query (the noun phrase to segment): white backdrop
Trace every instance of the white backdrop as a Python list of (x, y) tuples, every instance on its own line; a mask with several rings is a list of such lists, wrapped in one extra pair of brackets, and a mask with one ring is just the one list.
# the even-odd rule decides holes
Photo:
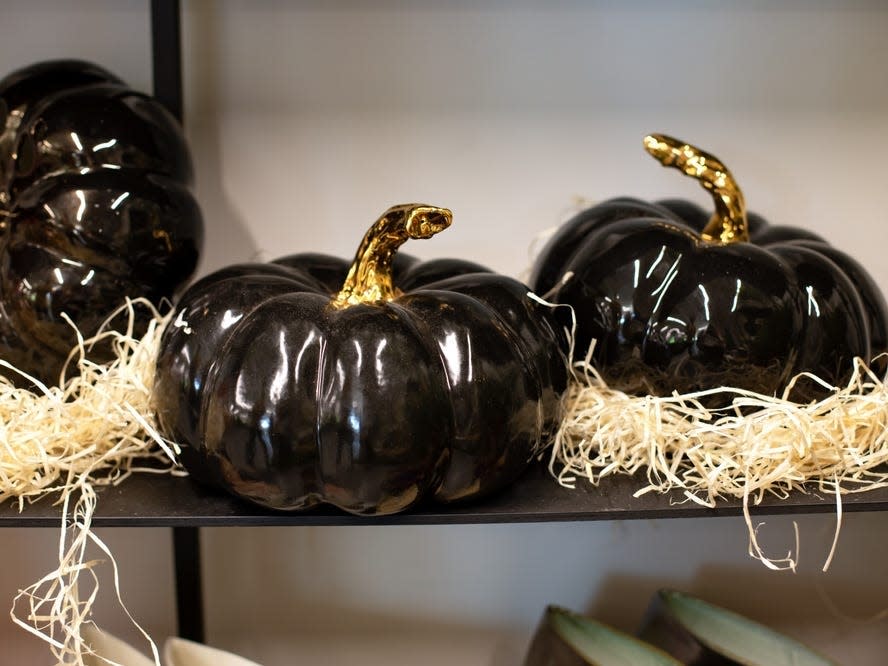
[[(888, 9), (878, 2), (728, 2), (468, 1), (198, 2), (184, 1), (186, 128), (191, 139), (208, 236), (201, 273), (250, 257), (267, 258), (308, 249), (350, 256), (367, 225), (392, 203), (418, 200), (454, 209), (454, 225), (446, 233), (404, 249), (420, 256), (463, 256), (517, 276), (527, 269), (535, 237), (562, 220), (579, 200), (631, 194), (645, 198), (687, 196), (705, 204), (704, 192), (675, 172), (659, 168), (640, 146), (644, 133), (670, 132), (720, 156), (738, 178), (750, 207), (774, 221), (810, 227), (859, 259), (882, 285), (888, 285), (885, 147), (888, 143)], [(747, 556), (745, 528), (740, 518), (566, 524), (372, 528), (204, 529), (208, 641), (266, 664), (383, 664), (402, 659), (420, 663), (504, 666), (519, 663), (528, 638), (547, 603), (561, 604), (632, 630), (656, 588), (675, 585), (787, 631), (850, 665), (883, 665), (888, 644), (885, 621), (863, 621), (888, 607), (888, 534), (882, 514), (846, 515), (836, 560), (828, 573), (819, 572), (831, 542), (834, 517), (801, 516), (802, 566), (798, 574), (773, 573)], [(17, 0), (5, 3), (0, 18), (0, 60), (5, 70), (52, 57), (83, 57), (111, 68), (137, 88), (151, 89), (147, 3), (91, 0), (77, 3)], [(136, 617), (159, 639), (174, 631), (170, 539), (166, 530), (101, 530), (121, 563), (125, 598)], [(53, 530), (0, 531), (0, 601), (50, 569), (55, 551)], [(0, 663), (49, 663), (45, 649), (7, 621), (0, 621)], [(790, 544), (791, 518), (770, 518), (762, 535), (768, 551), (780, 556)], [(135, 639), (106, 586), (97, 619), (114, 632)]]

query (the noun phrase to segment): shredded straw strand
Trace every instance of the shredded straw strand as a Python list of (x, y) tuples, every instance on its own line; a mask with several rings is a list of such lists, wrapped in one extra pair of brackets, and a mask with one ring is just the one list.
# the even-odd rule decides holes
[[(90, 621), (100, 582), (95, 569), (103, 560), (87, 558), (93, 547), (111, 562), (117, 600), (128, 617), (149, 642), (156, 666), (161, 666), (156, 645), (127, 610), (121, 598), (118, 567), (109, 549), (92, 531), (98, 487), (117, 484), (136, 471), (175, 472), (178, 447), (162, 438), (155, 425), (151, 389), (160, 337), (172, 314), (163, 315), (145, 299), (129, 301), (107, 321), (126, 316), (124, 331), (113, 330), (106, 324), (96, 336), (85, 341), (73, 322), (65, 318), (77, 334), (77, 345), (67, 361), (79, 371), (67, 379), (63, 370), (59, 386), (47, 386), (0, 359), (0, 365), (21, 375), (35, 386), (30, 390), (15, 386), (11, 380), (0, 376), (0, 501), (15, 501), (21, 511), (26, 504), (52, 496), (60, 506), (58, 567), (16, 595), (10, 613), (14, 623), (47, 642), (58, 664), (84, 666), (84, 655), (94, 655), (106, 663), (114, 663), (94, 653), (81, 636), (81, 627)], [(97, 343), (110, 344), (114, 352), (112, 362), (102, 365), (89, 360), (89, 350)], [(148, 311), (150, 319), (144, 333), (136, 337), (136, 308)]]

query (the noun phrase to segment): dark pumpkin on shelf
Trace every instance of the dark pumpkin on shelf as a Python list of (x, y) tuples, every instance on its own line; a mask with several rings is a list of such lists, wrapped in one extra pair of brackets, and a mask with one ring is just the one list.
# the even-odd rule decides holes
[[(652, 203), (630, 198), (611, 199), (577, 214), (558, 231), (539, 255), (530, 285), (555, 302), (572, 305), (576, 316), (575, 360), (584, 358), (594, 339), (591, 359), (609, 385), (627, 392), (666, 395), (730, 386), (779, 396), (793, 376), (806, 370), (833, 384), (841, 384), (849, 378), (855, 356), (867, 362), (888, 349), (888, 310), (880, 290), (859, 263), (808, 230), (769, 225), (759, 215), (747, 214), (743, 197), (728, 169), (715, 157), (672, 137), (653, 135), (644, 139), (647, 150), (659, 161), (697, 179), (712, 195), (716, 211), (711, 215), (689, 201), (677, 199)], [(823, 388), (813, 381), (799, 382), (791, 397), (803, 401), (822, 394)], [(876, 361), (880, 373), (884, 371), (884, 361)]]
[[(189, 189), (192, 182), (192, 164), (184, 136), (176, 119), (154, 98), (129, 89), (119, 78), (95, 64), (72, 60), (43, 62), (17, 71), (0, 81), (0, 216), (0, 357), (43, 383), (56, 383), (65, 360), (76, 341), (75, 332), (62, 315), (67, 315), (85, 337), (94, 334), (109, 315), (124, 304), (127, 297), (144, 297), (155, 303), (172, 296), (195, 271), (204, 228), (199, 208)], [(94, 360), (102, 360), (102, 351), (95, 350)], [(19, 375), (9, 372), (12, 381), (21, 381)]]
[(559, 350), (561, 330), (550, 319), (551, 309), (530, 298), (527, 286), (463, 260), (418, 261), (396, 252), (409, 238), (427, 238), (449, 226), (451, 211), (419, 204), (391, 207), (368, 231), (353, 263), (320, 254), (297, 254), (268, 264), (235, 265), (207, 276), (186, 291), (161, 342), (155, 385), (160, 423), (165, 432), (183, 445), (182, 461), (193, 476), (268, 507), (299, 511), (325, 502), (356, 514), (387, 514), (401, 511), (426, 498), (447, 502), (487, 495), (516, 479), (557, 425), (560, 395), (566, 385), (566, 363)]

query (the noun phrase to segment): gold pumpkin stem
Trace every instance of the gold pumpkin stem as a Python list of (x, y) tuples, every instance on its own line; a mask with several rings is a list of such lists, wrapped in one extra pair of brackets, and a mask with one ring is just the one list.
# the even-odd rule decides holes
[(701, 233), (704, 240), (724, 243), (725, 244), (750, 241), (744, 197), (732, 174), (717, 158), (693, 146), (668, 136), (660, 134), (653, 134), (645, 137), (644, 144), (647, 151), (665, 166), (680, 169), (683, 173), (696, 179), (712, 196), (715, 207), (715, 212)]
[(342, 308), (358, 304), (378, 304), (392, 300), (401, 293), (394, 286), (392, 278), (392, 263), (398, 249), (409, 239), (426, 239), (450, 226), (452, 219), (451, 210), (423, 204), (402, 204), (388, 209), (371, 227), (364, 236), (342, 287), (331, 303), (333, 307)]

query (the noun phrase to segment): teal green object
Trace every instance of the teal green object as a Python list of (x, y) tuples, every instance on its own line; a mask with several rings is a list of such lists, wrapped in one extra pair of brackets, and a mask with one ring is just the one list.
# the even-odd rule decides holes
[(546, 611), (534, 636), (524, 662), (524, 666), (678, 666), (682, 663), (662, 651), (632, 636), (589, 618), (556, 606), (549, 606)]
[(752, 620), (694, 597), (670, 590), (660, 590), (651, 603), (639, 634), (640, 638), (662, 649), (689, 666), (837, 666), (834, 662), (796, 641)]

